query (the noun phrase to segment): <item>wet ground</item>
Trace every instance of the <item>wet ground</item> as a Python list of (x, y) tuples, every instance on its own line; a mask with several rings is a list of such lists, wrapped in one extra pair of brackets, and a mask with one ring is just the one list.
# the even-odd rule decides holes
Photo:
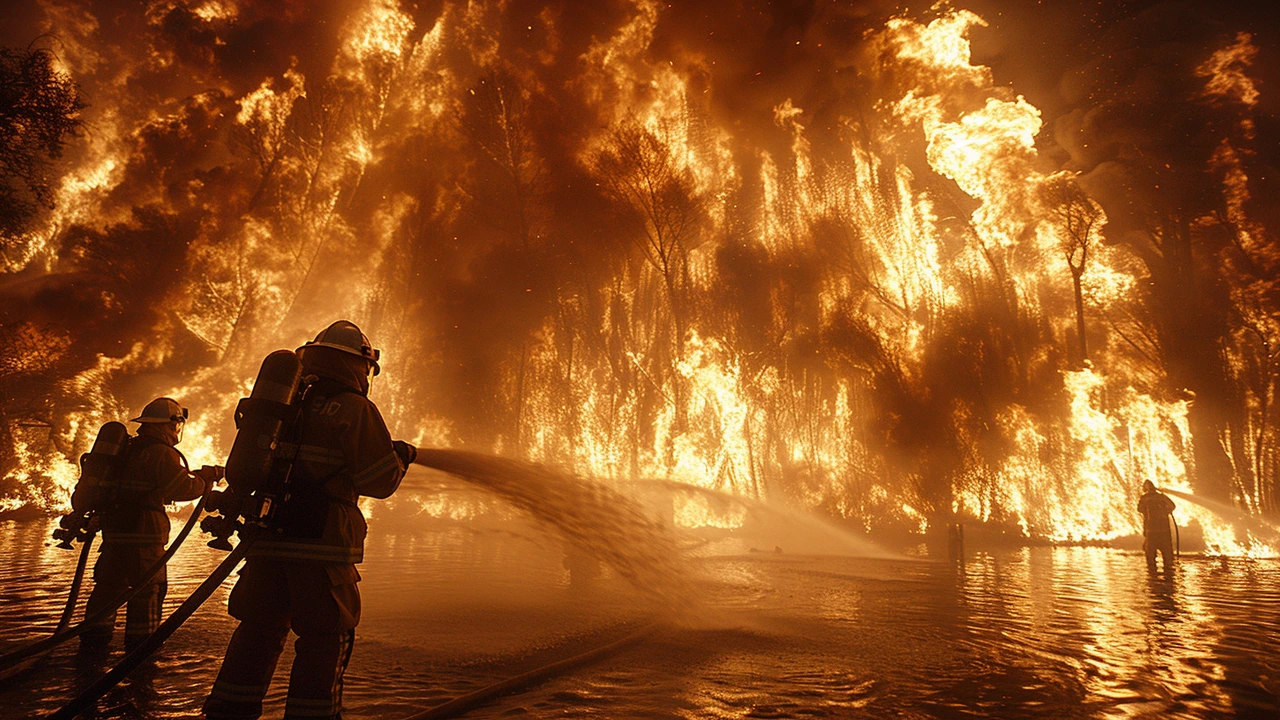
[[(1149, 577), (1141, 556), (1098, 548), (1040, 548), (991, 553), (970, 551), (963, 564), (752, 552), (753, 541), (724, 535), (698, 545), (688, 563), (706, 609), (694, 627), (667, 626), (603, 660), (471, 712), (469, 718), (544, 717), (613, 718), (1018, 717), (1280, 717), (1280, 561), (1188, 557), (1171, 577)], [(460, 523), (394, 531), (374, 518), (362, 572), (364, 615), (346, 682), (346, 718), (400, 718), (523, 671), (567, 657), (643, 628), (652, 613), (627, 586), (607, 576), (584, 587), (569, 583), (558, 541), (519, 523), (482, 530)], [(224, 608), (229, 582), (154, 658), (100, 703), (97, 717), (148, 718), (194, 717), (212, 681), (233, 625)], [(56, 622), (76, 555), (47, 541), (51, 523), (0, 521), (0, 653), (38, 638)], [(120, 656), (119, 639), (106, 659), (80, 656), (73, 640), (36, 668), (0, 684), (0, 718), (37, 717), (55, 709)], [(223, 556), (195, 536), (171, 564), (168, 606), (176, 606)], [(287, 650), (274, 682), (266, 717), (281, 716), (289, 658)]]

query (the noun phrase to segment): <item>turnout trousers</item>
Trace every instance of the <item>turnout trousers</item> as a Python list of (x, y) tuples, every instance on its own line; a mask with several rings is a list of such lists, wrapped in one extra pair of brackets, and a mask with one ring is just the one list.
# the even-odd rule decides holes
[[(121, 595), (137, 585), (143, 576), (164, 554), (164, 546), (160, 544), (115, 544), (105, 541), (93, 570), (94, 586), (86, 604), (86, 618), (109, 607)], [(128, 602), (126, 611), (125, 642), (127, 648), (137, 644), (155, 630), (160, 624), (163, 601), (167, 592), (167, 580), (166, 569), (162, 567), (153, 579)], [(112, 638), (117, 613), (113, 610), (82, 635), (82, 644), (87, 646), (104, 645)]]
[(263, 701), (290, 630), (297, 634), (285, 710), (285, 719), (340, 718), (343, 676), (352, 651), (355, 630), (361, 610), (357, 583), (359, 576), (353, 564), (328, 563), (259, 557), (249, 557), (229, 598), (229, 613), (241, 622), (231, 638), (221, 669), (203, 709), (208, 720), (246, 720), (261, 717)]
[(1173, 567), (1173, 539), (1170, 533), (1155, 533), (1144, 540), (1144, 549), (1148, 568), (1152, 571), (1156, 571), (1156, 555), (1158, 551), (1162, 556), (1163, 569), (1167, 571)]

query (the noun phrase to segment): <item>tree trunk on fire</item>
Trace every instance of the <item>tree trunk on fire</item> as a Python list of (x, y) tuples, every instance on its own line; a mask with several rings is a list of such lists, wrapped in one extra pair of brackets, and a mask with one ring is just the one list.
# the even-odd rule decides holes
[(1073, 290), (1076, 315), (1076, 327), (1079, 350), (1080, 366), (1083, 367), (1089, 360), (1087, 345), (1084, 312), (1084, 304), (1081, 277), (1083, 273), (1083, 266), (1078, 270), (1072, 265)]

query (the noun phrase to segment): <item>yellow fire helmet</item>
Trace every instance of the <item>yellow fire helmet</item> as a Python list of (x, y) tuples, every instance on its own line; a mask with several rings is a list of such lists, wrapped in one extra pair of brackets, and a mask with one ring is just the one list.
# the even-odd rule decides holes
[(371, 342), (355, 324), (346, 320), (341, 320), (333, 323), (319, 333), (313, 341), (309, 341), (296, 350), (300, 353), (310, 347), (326, 347), (362, 357), (372, 365), (375, 377), (380, 371), (380, 350), (372, 347)]
[(189, 413), (187, 408), (181, 406), (176, 400), (166, 397), (161, 397), (153, 400), (146, 405), (139, 417), (134, 418), (130, 422), (143, 423), (155, 423), (184, 422), (188, 419)]

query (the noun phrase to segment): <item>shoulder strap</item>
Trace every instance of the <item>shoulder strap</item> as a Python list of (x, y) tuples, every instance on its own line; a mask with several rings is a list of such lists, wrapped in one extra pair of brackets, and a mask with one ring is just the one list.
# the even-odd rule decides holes
[(184, 454), (174, 446), (169, 445), (162, 440), (149, 435), (139, 435), (131, 437), (126, 453), (129, 459), (135, 458), (139, 453), (147, 448), (158, 444), (168, 446), (178, 455), (183, 466), (189, 469), (189, 464)]
[[(175, 447), (158, 438), (148, 435), (130, 436), (126, 451), (122, 454), (121, 471), (130, 462), (136, 459), (145, 449), (158, 445), (165, 445), (177, 454), (184, 469), (189, 471), (189, 462), (183, 453)], [(165, 490), (159, 487), (139, 495), (144, 495)]]
[(358, 390), (346, 384), (334, 379), (326, 377), (317, 377), (308, 383), (304, 391), (304, 398), (323, 397), (328, 398), (347, 393), (360, 394)]

